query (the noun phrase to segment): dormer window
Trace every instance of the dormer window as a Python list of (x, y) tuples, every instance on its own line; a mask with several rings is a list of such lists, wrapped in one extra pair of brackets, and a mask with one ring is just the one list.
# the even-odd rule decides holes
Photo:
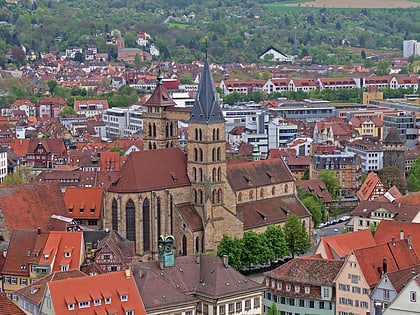
[(79, 308), (86, 308), (90, 307), (90, 301), (83, 301), (79, 302)]
[(64, 256), (67, 257), (65, 258), (71, 257), (71, 252), (65, 252)]
[(103, 300), (105, 300), (105, 304), (111, 304), (111, 297), (107, 297)]
[(75, 306), (75, 304), (74, 303), (70, 303), (66, 306), (68, 306), (68, 310), (74, 310)]
[(128, 301), (128, 295), (126, 294), (124, 294), (120, 296), (121, 301)]
[(101, 305), (101, 299), (95, 299), (94, 302), (94, 306), (98, 306)]

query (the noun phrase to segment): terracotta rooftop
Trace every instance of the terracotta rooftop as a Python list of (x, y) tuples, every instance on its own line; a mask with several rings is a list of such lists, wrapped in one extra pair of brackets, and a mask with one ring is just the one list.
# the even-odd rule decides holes
[(398, 293), (402, 290), (413, 277), (415, 275), (416, 275), (420, 274), (420, 265), (416, 265), (408, 268), (395, 271), (387, 273), (387, 275), (392, 284), (397, 292)]
[(368, 200), (371, 198), (374, 191), (376, 187), (380, 188), (381, 185), (383, 189), (383, 186), (379, 177), (374, 172), (370, 172), (363, 183), (360, 188), (357, 192), (357, 197), (361, 200)]
[(203, 222), (200, 215), (198, 214), (196, 209), (192, 204), (188, 203), (183, 203), (185, 204), (177, 204), (176, 206), (180, 212), (181, 215), (191, 228), (193, 232), (200, 231), (204, 231)]
[(379, 199), (371, 200), (370, 201), (366, 200), (360, 202), (360, 203), (351, 213), (354, 217), (354, 215), (362, 217), (367, 218), (371, 217), (371, 213), (379, 209), (384, 209), (393, 215), (392, 219), (396, 221), (412, 222), (419, 212), (419, 208), (418, 205), (407, 205), (388, 201), (376, 201)]
[(64, 201), (66, 206), (67, 216), (72, 218), (79, 219), (100, 219), (101, 217), (104, 189), (100, 187), (67, 187), (64, 196)]
[(0, 313), (3, 315), (25, 315), (26, 313), (19, 308), (14, 302), (7, 298), (5, 294), (1, 292), (0, 293)]

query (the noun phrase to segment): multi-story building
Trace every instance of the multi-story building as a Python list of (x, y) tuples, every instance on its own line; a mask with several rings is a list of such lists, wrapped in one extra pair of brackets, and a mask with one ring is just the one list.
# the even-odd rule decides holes
[(100, 100), (74, 100), (74, 108), (77, 114), (86, 116), (87, 117), (93, 117), (99, 114), (102, 115), (108, 108), (108, 101), (104, 99)]
[(0, 183), (2, 183), (8, 172), (8, 151), (6, 147), (0, 146)]
[(416, 40), (404, 40), (403, 43), (403, 57), (406, 58), (407, 58), (411, 56), (415, 56), (420, 54), (420, 42), (419, 42)]
[(297, 103), (283, 103), (279, 104), (276, 108), (270, 108), (269, 111), (274, 114), (279, 115), (287, 119), (306, 121), (310, 122), (315, 121), (320, 121), (326, 118), (336, 117), (336, 108), (328, 104), (328, 102), (322, 102), (321, 104), (312, 102), (304, 102), (300, 103), (296, 102)]
[(335, 314), (335, 303), (336, 305), (334, 280), (343, 265), (344, 261), (340, 260), (329, 260), (318, 258), (301, 258), (299, 257), (292, 260), (272, 271), (266, 272), (263, 283), (266, 288), (264, 303), (264, 313), (275, 303), (278, 311), (282, 314), (309, 314), (320, 315)]
[(322, 170), (329, 170), (334, 171), (340, 183), (340, 194), (341, 198), (353, 198), (356, 196), (356, 192), (361, 183), (361, 163), (360, 158), (356, 153), (335, 151), (334, 154), (318, 155), (314, 155), (310, 164), (310, 179), (318, 179), (318, 173)]
[(396, 114), (384, 114), (383, 118), (384, 122), (384, 139), (392, 127), (396, 128), (401, 139), (404, 143), (408, 151), (409, 150), (416, 150), (418, 147), (419, 138), (418, 140), (419, 131), (416, 127), (416, 118), (415, 114), (411, 114), (404, 112), (399, 112)]
[(383, 167), (387, 167), (391, 166), (395, 167), (400, 171), (400, 175), (403, 176), (405, 171), (405, 163), (404, 152), (406, 151), (406, 147), (403, 140), (401, 138), (396, 127), (391, 127), (387, 133), (383, 141)]
[(65, 100), (61, 97), (44, 97), (40, 99), (39, 100), (37, 105), (36, 103), (36, 113), (38, 118), (41, 118), (45, 116), (54, 117), (58, 117), (60, 112), (61, 112), (66, 105), (67, 105)]
[(112, 138), (124, 137), (124, 130), (126, 130), (128, 126), (128, 118), (127, 120), (128, 108), (109, 108), (103, 115), (103, 120), (105, 124), (106, 132), (107, 137)]
[(356, 140), (346, 144), (345, 148), (346, 152), (354, 153), (360, 156), (361, 164), (361, 168), (362, 172), (378, 171), (383, 168), (383, 151), (382, 144), (378, 142), (374, 142), (367, 140)]

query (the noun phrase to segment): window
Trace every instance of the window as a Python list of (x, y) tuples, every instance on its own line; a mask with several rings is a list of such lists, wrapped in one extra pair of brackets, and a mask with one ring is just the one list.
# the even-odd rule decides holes
[(16, 277), (12, 277), (11, 280), (11, 284), (17, 284), (17, 278)]
[(251, 307), (251, 300), (247, 299), (249, 300), (245, 300), (245, 310), (249, 310)]
[(81, 301), (83, 302), (79, 302), (79, 308), (86, 308), (90, 306), (90, 301)]
[(10, 276), (6, 276), (4, 282), (6, 284), (10, 284), (11, 282), (11, 277)]
[(295, 292), (298, 293), (300, 292), (300, 286), (295, 286)]
[(389, 299), (390, 297), (390, 290), (384, 290), (384, 299)]
[(221, 315), (225, 314), (225, 305), (220, 305), (219, 308), (219, 314)]
[(228, 306), (229, 314), (235, 313), (234, 312), (234, 304), (232, 303), (231, 302)]
[(120, 296), (121, 301), (128, 301), (128, 295), (126, 294), (124, 294)]
[(305, 286), (305, 294), (310, 294), (310, 287), (309, 286)]
[(416, 302), (416, 291), (410, 291), (410, 302)]
[(330, 292), (328, 288), (324, 288), (323, 291), (323, 296), (326, 298), (328, 298), (330, 294)]
[(256, 308), (260, 307), (260, 298), (254, 298), (254, 308)]
[(368, 295), (369, 293), (369, 289), (365, 288), (363, 288), (363, 293), (364, 295)]
[(360, 294), (361, 292), (361, 291), (360, 287), (357, 287), (353, 286), (352, 288), (352, 292), (355, 293), (356, 293)]
[(309, 301), (309, 306), (310, 308), (314, 308), (314, 301), (312, 300)]
[(203, 314), (208, 314), (209, 310), (209, 305), (207, 304), (203, 304)]
[(242, 310), (242, 302), (236, 302), (236, 312), (241, 312)]
[(282, 282), (278, 281), (277, 286), (278, 289), (282, 289)]
[(320, 309), (324, 309), (325, 307), (324, 302), (322, 301), (319, 302), (319, 307)]
[(104, 301), (105, 299), (105, 304), (110, 304), (111, 302), (111, 297), (105, 297)]
[(291, 285), (290, 284), (286, 284), (286, 290), (288, 293), (291, 289)]
[(305, 300), (301, 299), (299, 301), (299, 305), (300, 307), (304, 307), (305, 305)]
[(103, 257), (104, 260), (110, 260), (111, 259), (111, 255), (109, 254), (104, 254)]
[(125, 314), (126, 315), (134, 315), (134, 311), (132, 310), (128, 310), (130, 311), (126, 311)]
[(94, 302), (94, 306), (97, 306), (101, 305), (101, 300), (99, 299), (95, 299)]
[(66, 306), (68, 306), (68, 310), (74, 310), (75, 305), (73, 304), (75, 303), (70, 303)]

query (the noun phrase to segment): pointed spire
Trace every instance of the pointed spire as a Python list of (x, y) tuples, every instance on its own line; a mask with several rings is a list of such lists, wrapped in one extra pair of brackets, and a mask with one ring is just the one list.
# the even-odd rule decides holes
[(157, 82), (156, 87), (151, 96), (145, 103), (144, 106), (157, 106), (161, 107), (176, 106), (176, 103), (173, 101), (164, 85), (163, 84), (163, 75), (160, 68), (159, 67), (159, 72), (157, 78)]
[(203, 71), (201, 75), (200, 80), (198, 91), (195, 100), (189, 121), (196, 123), (214, 123), (225, 122), (225, 121), (219, 102), (219, 96), (216, 91), (209, 65), (208, 61), (206, 58)]

